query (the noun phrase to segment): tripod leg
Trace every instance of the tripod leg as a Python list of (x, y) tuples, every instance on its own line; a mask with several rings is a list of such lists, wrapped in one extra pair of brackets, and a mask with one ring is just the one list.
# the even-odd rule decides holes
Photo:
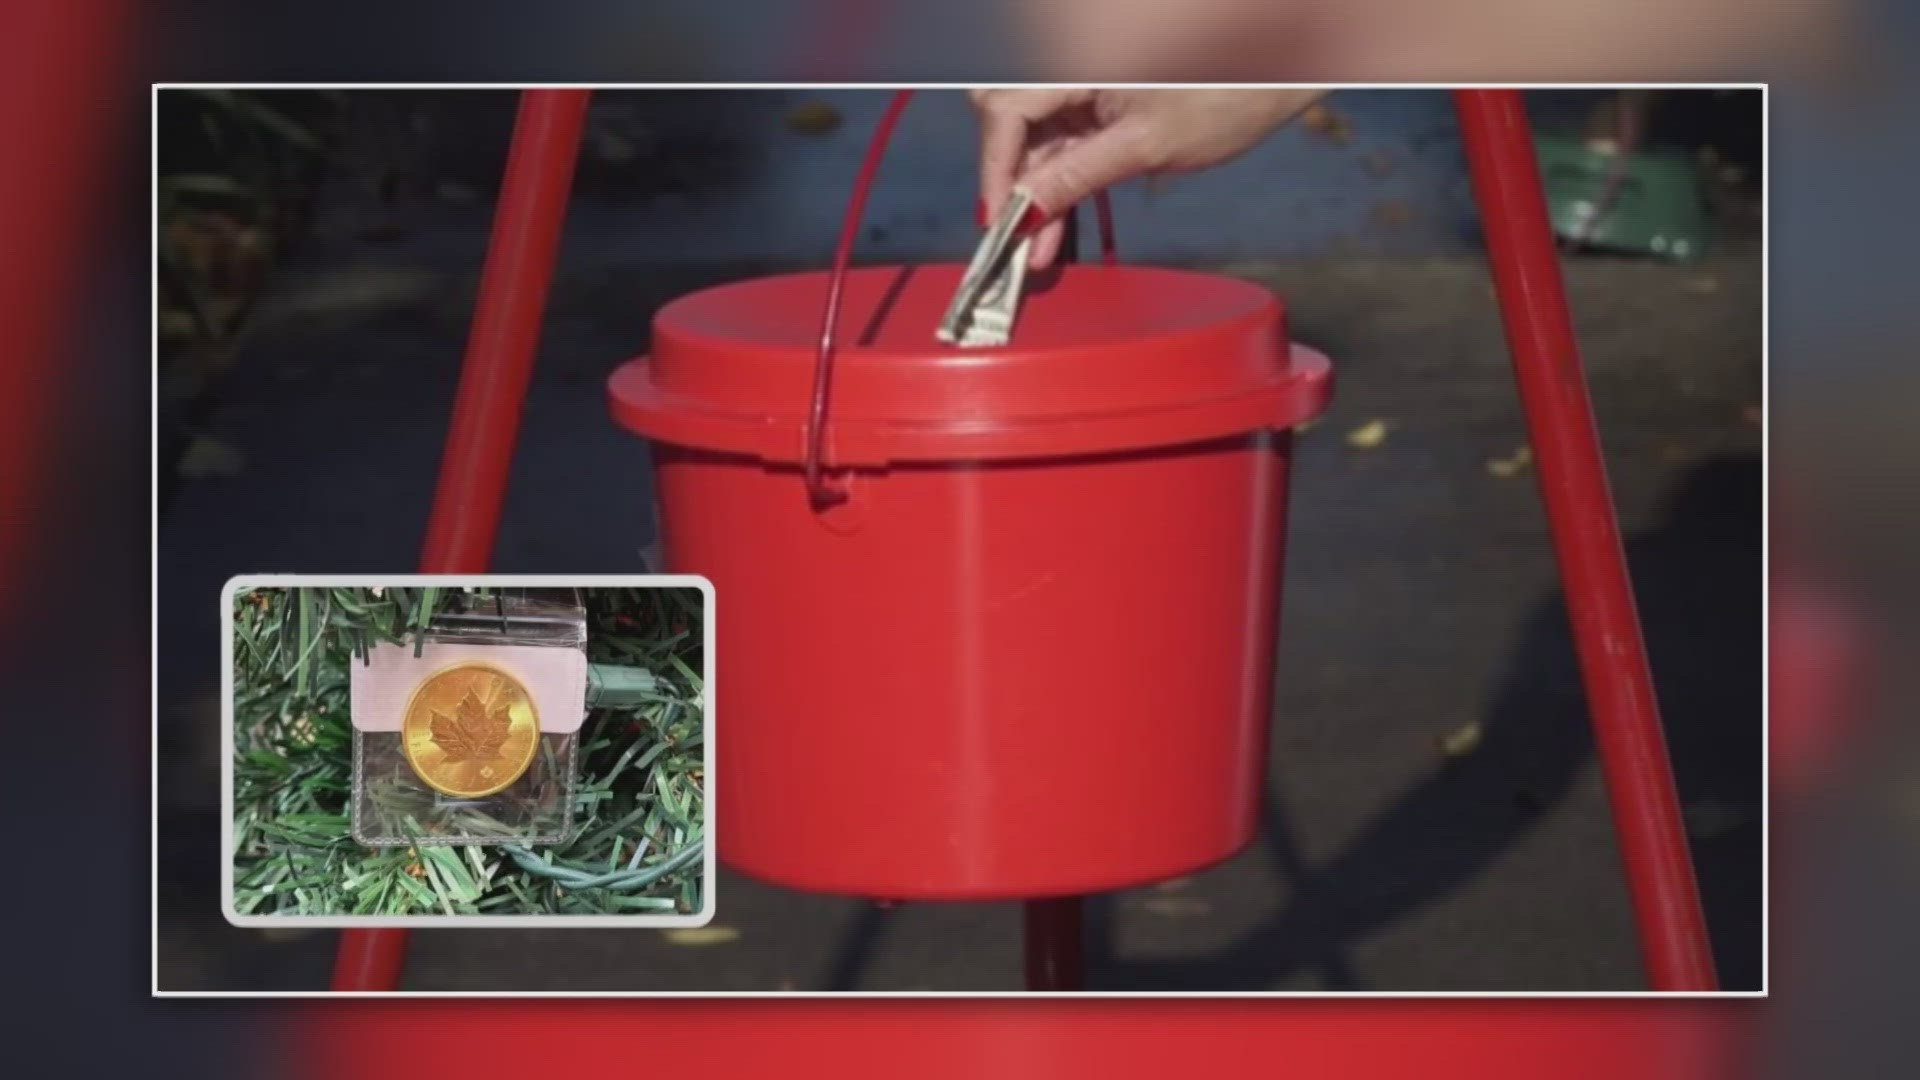
[[(532, 370), (590, 91), (578, 90), (530, 90), (522, 93), (504, 180), (496, 212), (421, 559), (423, 573), (473, 573), (485, 571), (490, 561), (523, 405)], [(406, 931), (391, 929), (343, 931), (331, 984), (334, 990), (383, 990), (396, 988), (404, 960)]]
[(1660, 990), (1713, 990), (1716, 984), (1710, 949), (1642, 636), (1588, 393), (1576, 346), (1528, 123), (1519, 92), (1510, 90), (1456, 91), (1462, 131), (1557, 558), (1650, 984)]
[(1028, 901), (1024, 906), (1025, 980), (1027, 990), (1052, 991), (1084, 990), (1083, 897), (1071, 896), (1058, 898)]

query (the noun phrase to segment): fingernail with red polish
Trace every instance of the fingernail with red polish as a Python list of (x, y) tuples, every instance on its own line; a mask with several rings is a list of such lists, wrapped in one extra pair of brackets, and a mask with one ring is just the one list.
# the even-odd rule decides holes
[(1044, 208), (1037, 203), (1031, 203), (1028, 207), (1014, 231), (1015, 236), (1026, 237), (1037, 231), (1047, 223), (1048, 216)]
[(976, 221), (977, 227), (984, 229), (988, 224), (988, 209), (984, 198), (976, 199)]

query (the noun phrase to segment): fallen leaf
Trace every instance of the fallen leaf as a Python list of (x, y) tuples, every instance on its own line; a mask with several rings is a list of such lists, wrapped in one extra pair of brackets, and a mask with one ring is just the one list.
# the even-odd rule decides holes
[(243, 452), (211, 438), (199, 437), (190, 443), (176, 465), (179, 476), (194, 479), (237, 475), (243, 468), (247, 457)]
[(1384, 419), (1373, 419), (1350, 431), (1346, 437), (1347, 445), (1359, 449), (1371, 449), (1382, 445), (1387, 437), (1390, 424)]
[(1180, 877), (1157, 883), (1154, 887), (1157, 891), (1166, 892), (1175, 892), (1185, 890), (1193, 885), (1193, 877)]
[(1450, 759), (1462, 758), (1473, 752), (1483, 740), (1484, 730), (1480, 721), (1474, 720), (1437, 739), (1436, 746), (1443, 756)]
[(732, 943), (740, 938), (741, 932), (733, 927), (714, 925), (702, 927), (676, 928), (663, 931), (663, 935), (669, 944), (688, 947), (702, 947), (722, 945)]
[(1388, 199), (1374, 204), (1369, 212), (1370, 222), (1377, 228), (1392, 230), (1403, 228), (1412, 223), (1416, 216), (1411, 204), (1404, 199)]
[(1530, 445), (1523, 445), (1507, 457), (1490, 459), (1486, 463), (1486, 469), (1491, 475), (1501, 478), (1511, 478), (1526, 470), (1532, 464), (1533, 456)]
[(1345, 147), (1351, 140), (1351, 125), (1344, 115), (1321, 102), (1307, 109), (1301, 116), (1301, 123), (1310, 132), (1325, 142), (1338, 147)]
[(841, 125), (843, 118), (839, 109), (830, 103), (818, 99), (798, 104), (787, 112), (785, 122), (790, 129), (801, 134), (813, 136), (825, 135), (835, 130)]

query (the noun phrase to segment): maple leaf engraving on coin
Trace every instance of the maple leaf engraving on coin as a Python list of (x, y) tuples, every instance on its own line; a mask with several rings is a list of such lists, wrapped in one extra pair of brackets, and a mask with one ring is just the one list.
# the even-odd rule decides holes
[(431, 741), (445, 752), (447, 763), (495, 760), (510, 733), (510, 719), (508, 709), (503, 705), (489, 706), (481, 702), (470, 687), (450, 717), (436, 711), (432, 713), (429, 729)]

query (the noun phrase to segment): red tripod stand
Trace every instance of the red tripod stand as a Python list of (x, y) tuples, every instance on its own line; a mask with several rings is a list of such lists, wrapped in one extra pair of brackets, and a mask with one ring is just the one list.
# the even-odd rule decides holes
[[(1533, 447), (1650, 984), (1658, 990), (1701, 991), (1716, 988), (1711, 957), (1643, 642), (1523, 105), (1517, 90), (1461, 90), (1456, 101), (1516, 377)], [(535, 89), (522, 97), (422, 558), (424, 572), (475, 573), (488, 568), (590, 91)], [(1080, 902), (1071, 899), (1034, 902), (1027, 909), (1027, 967), (1030, 989), (1074, 989), (1081, 984)], [(343, 934), (333, 982), (335, 990), (391, 989), (397, 985), (404, 954), (405, 930), (350, 930)]]

